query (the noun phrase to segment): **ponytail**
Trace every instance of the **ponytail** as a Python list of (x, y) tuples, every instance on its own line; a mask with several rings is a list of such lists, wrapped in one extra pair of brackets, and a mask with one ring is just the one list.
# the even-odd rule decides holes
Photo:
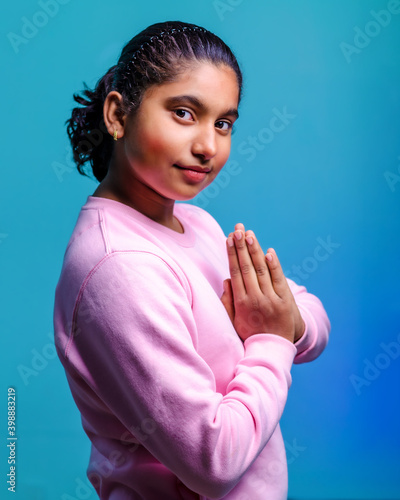
[(78, 94), (74, 94), (73, 99), (83, 107), (77, 107), (72, 110), (71, 118), (66, 121), (67, 127), (67, 132), (71, 143), (73, 154), (73, 158), (80, 174), (87, 175), (83, 167), (85, 163), (89, 162), (95, 177), (99, 182), (103, 180), (107, 172), (113, 149), (113, 141), (105, 126), (103, 115), (103, 107), (106, 96), (112, 89), (113, 80), (116, 66), (112, 66), (108, 71), (97, 83), (93, 92), (84, 84), (85, 90), (81, 93), (86, 97), (82, 97)]

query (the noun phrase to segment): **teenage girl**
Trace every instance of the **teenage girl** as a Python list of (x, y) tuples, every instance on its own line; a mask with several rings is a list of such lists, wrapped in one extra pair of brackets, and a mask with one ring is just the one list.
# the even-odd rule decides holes
[(109, 69), (93, 90), (86, 89), (83, 97), (73, 96), (81, 106), (73, 109), (67, 128), (79, 172), (88, 161), (99, 185), (82, 208), (66, 251), (55, 300), (55, 340), (75, 402), (81, 412), (83, 427), (92, 443), (88, 477), (102, 500), (168, 500), (185, 499), (286, 500), (288, 484), (285, 450), (279, 424), (291, 382), (291, 364), (310, 361), (321, 353), (327, 342), (330, 325), (320, 300), (284, 277), (276, 252), (271, 248), (264, 254), (253, 232), (238, 223), (227, 239), (216, 221), (202, 209), (183, 202), (191, 199), (214, 180), (229, 157), (232, 126), (237, 118), (243, 78), (234, 55), (220, 38), (199, 26), (178, 22), (165, 22), (148, 27), (125, 46), (117, 64)]

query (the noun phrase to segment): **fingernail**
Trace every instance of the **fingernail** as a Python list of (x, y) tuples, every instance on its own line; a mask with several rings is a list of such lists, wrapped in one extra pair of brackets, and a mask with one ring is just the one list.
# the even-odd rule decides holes
[(238, 231), (234, 233), (235, 236), (237, 240), (241, 240), (242, 236), (242, 232)]
[(233, 238), (229, 237), (228, 236), (227, 242), (229, 247), (232, 247), (234, 244)]
[(270, 263), (272, 260), (272, 255), (269, 253), (266, 254), (266, 258)]
[(254, 241), (253, 237), (249, 236), (248, 237), (247, 235), (246, 240), (249, 245), (251, 245), (255, 242)]

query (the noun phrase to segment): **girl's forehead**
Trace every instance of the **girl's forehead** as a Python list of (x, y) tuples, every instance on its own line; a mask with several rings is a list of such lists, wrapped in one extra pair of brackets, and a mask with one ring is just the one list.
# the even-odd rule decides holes
[(238, 88), (237, 78), (233, 69), (226, 65), (221, 64), (217, 65), (207, 62), (198, 62), (193, 65), (181, 73), (177, 78), (175, 83), (185, 85), (204, 85), (223, 82), (228, 85)]
[(227, 103), (237, 107), (239, 95), (239, 88), (236, 75), (233, 69), (226, 65), (222, 64), (217, 65), (207, 62), (197, 62), (192, 64), (177, 75), (174, 81), (165, 83), (155, 86), (148, 95), (149, 98), (153, 97), (159, 99), (169, 98), (176, 96), (192, 95), (197, 96), (200, 100), (219, 102), (225, 107)]

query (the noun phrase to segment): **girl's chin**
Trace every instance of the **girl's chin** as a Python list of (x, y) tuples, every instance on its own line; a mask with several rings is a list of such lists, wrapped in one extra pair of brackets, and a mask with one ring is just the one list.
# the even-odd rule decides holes
[(207, 187), (208, 187), (208, 183), (207, 186), (202, 187), (198, 186), (194, 186), (193, 189), (184, 190), (187, 192), (171, 193), (171, 197), (174, 201), (181, 202), (188, 201), (192, 200), (202, 193), (203, 190)]

